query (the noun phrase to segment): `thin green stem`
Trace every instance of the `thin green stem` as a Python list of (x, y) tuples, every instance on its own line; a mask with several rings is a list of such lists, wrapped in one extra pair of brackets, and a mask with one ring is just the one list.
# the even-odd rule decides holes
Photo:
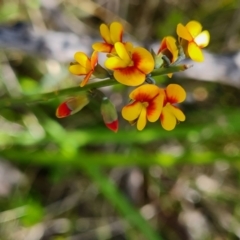
[[(10, 98), (12, 97), (5, 98), (0, 100), (0, 108), (14, 106), (12, 105), (27, 104), (31, 104), (39, 102), (46, 102), (50, 100), (54, 99), (57, 97), (69, 96), (92, 89), (95, 89), (103, 87), (110, 86), (117, 84), (120, 84), (114, 79), (107, 79), (97, 82), (91, 83), (82, 87), (82, 88), (78, 86), (70, 88), (59, 90), (54, 91), (52, 92), (39, 94), (31, 95), (26, 95), (16, 98)], [(152, 73), (151, 74), (152, 77), (161, 75), (165, 75), (169, 73), (180, 72), (178, 71), (183, 71), (189, 68), (189, 66), (185, 65), (179, 65), (177, 66), (171, 66), (167, 68), (164, 68), (154, 69)]]

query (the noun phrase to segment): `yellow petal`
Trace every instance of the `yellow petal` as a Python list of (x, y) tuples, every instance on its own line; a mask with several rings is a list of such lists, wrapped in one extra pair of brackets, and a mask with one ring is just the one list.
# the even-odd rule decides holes
[(115, 43), (114, 45), (116, 52), (121, 59), (128, 65), (131, 63), (131, 59), (129, 54), (126, 48), (123, 43), (119, 42)]
[(160, 117), (161, 124), (164, 129), (169, 131), (174, 129), (176, 125), (177, 121), (176, 118), (170, 110), (169, 112), (168, 105), (167, 105), (162, 109), (162, 113)]
[(192, 42), (188, 44), (188, 49), (187, 49), (189, 57), (193, 60), (198, 62), (202, 62), (204, 59), (204, 57), (202, 51), (199, 46), (196, 46), (198, 45), (194, 42)]
[(180, 85), (176, 84), (169, 84), (166, 89), (167, 101), (168, 102), (172, 104), (175, 103), (179, 103), (184, 101), (186, 97), (186, 93), (185, 91)]
[(117, 56), (118, 57), (110, 57), (107, 59), (106, 60), (104, 64), (105, 64), (105, 67), (111, 70), (119, 69), (124, 68), (125, 68), (129, 65), (128, 64)]
[(202, 48), (206, 47), (209, 43), (210, 39), (210, 35), (208, 31), (206, 30), (202, 32), (194, 39), (194, 42), (201, 48)]
[(116, 70), (114, 72), (114, 78), (119, 82), (125, 85), (130, 86), (136, 86), (140, 85), (145, 81), (146, 75), (142, 73), (142, 72), (137, 69), (133, 67), (127, 67), (122, 69)]
[(93, 71), (90, 71), (85, 77), (81, 83), (80, 86), (82, 87), (86, 85), (89, 80), (89, 79), (91, 76)]
[(125, 48), (126, 48), (128, 52), (132, 52), (133, 48), (133, 44), (130, 42), (126, 42), (125, 44), (124, 42)]
[(114, 43), (118, 42), (122, 42), (123, 28), (121, 24), (117, 22), (113, 22), (110, 26), (110, 32), (111, 42)]
[(100, 27), (100, 33), (102, 37), (106, 43), (113, 44), (112, 40), (111, 40), (109, 28), (106, 24), (101, 24)]
[(192, 41), (193, 39), (193, 38), (189, 32), (187, 28), (180, 23), (180, 24), (177, 25), (177, 34), (179, 37), (184, 39), (188, 41)]
[(168, 107), (168, 108), (176, 118), (178, 121), (185, 121), (186, 118), (183, 112), (178, 108), (174, 106), (169, 104)]
[(135, 89), (131, 92), (129, 96), (130, 98), (131, 99), (142, 102), (148, 102), (154, 99), (159, 93), (159, 88), (155, 85), (149, 84), (145, 84)]
[(122, 114), (123, 118), (127, 120), (128, 121), (133, 121), (137, 119), (138, 118), (143, 107), (143, 105), (139, 102), (136, 101), (132, 103), (125, 106), (122, 110)]
[(151, 53), (145, 49), (141, 47), (137, 47), (133, 49), (132, 54), (132, 61), (134, 62), (134, 66), (138, 68), (141, 71), (146, 74), (150, 73), (154, 68), (154, 60)]
[(166, 37), (166, 43), (167, 47), (171, 53), (173, 57), (172, 56), (171, 62), (175, 62), (178, 57), (178, 49), (176, 43), (176, 39), (170, 36)]
[(84, 75), (88, 73), (87, 69), (78, 64), (73, 64), (75, 65), (71, 65), (69, 66), (69, 70), (72, 74), (79, 75)]
[(186, 26), (186, 27), (190, 33), (193, 38), (194, 38), (201, 33), (202, 29), (202, 26), (199, 22), (195, 21), (191, 21), (187, 23)]
[(77, 52), (76, 54), (75, 52), (74, 58), (81, 66), (87, 69), (87, 71), (90, 71), (91, 69), (91, 64), (90, 60), (86, 54), (82, 52)]
[(147, 108), (143, 107), (140, 113), (137, 123), (137, 128), (139, 131), (143, 130), (146, 125), (147, 120), (146, 115), (146, 109)]
[(157, 121), (159, 119), (163, 106), (163, 101), (165, 96), (159, 92), (159, 95), (154, 98), (153, 101), (150, 102), (148, 107), (147, 108), (147, 117), (148, 121), (153, 122)]
[(95, 51), (107, 53), (110, 53), (114, 47), (113, 45), (106, 43), (94, 43), (92, 46), (92, 47)]

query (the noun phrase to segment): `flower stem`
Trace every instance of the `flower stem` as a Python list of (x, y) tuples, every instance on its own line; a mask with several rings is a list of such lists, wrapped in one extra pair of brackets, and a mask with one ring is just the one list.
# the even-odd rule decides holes
[[(120, 84), (114, 79), (108, 79), (100, 81), (92, 83), (91, 83), (83, 87), (76, 86), (76, 87), (53, 91), (53, 92), (37, 94), (33, 95), (24, 95), (20, 97), (16, 98), (12, 98), (10, 97), (1, 99), (0, 102), (0, 108), (14, 106), (12, 105), (27, 104), (32, 104), (40, 102), (46, 102), (50, 100), (57, 98), (55, 97), (71, 96), (77, 93), (90, 90), (91, 89), (95, 89), (103, 87), (110, 86), (117, 84)], [(176, 72), (183, 71), (189, 68), (189, 66), (185, 65), (179, 65), (177, 66), (171, 66), (167, 68), (164, 68), (154, 69), (152, 73), (151, 74), (152, 77)]]

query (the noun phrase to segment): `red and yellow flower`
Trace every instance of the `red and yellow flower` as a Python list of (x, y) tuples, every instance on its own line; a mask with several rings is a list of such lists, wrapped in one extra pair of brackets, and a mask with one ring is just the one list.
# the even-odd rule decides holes
[(123, 118), (132, 123), (136, 123), (137, 125), (137, 129), (141, 131), (142, 130), (143, 130), (146, 125), (147, 121), (151, 122), (155, 122), (158, 120), (162, 110), (163, 104), (164, 94), (160, 94), (159, 88), (155, 85), (149, 84), (145, 85), (143, 85), (137, 88), (131, 92), (129, 96), (132, 101), (122, 109), (122, 114)]
[(145, 49), (141, 47), (126, 47), (122, 42), (118, 42), (114, 46), (116, 51), (115, 55), (112, 54), (105, 62), (105, 67), (113, 71), (114, 78), (119, 82), (125, 85), (132, 86), (137, 86), (141, 84), (145, 81), (146, 75), (150, 73), (154, 68), (154, 60), (150, 52)]
[(98, 60), (98, 56), (96, 51), (94, 51), (91, 56), (91, 58), (88, 57), (85, 53), (81, 52), (79, 52), (75, 53), (74, 58), (76, 62), (72, 63), (71, 64), (69, 67), (69, 71), (73, 74), (81, 76), (85, 76), (83, 80), (80, 85), (82, 88), (85, 84), (86, 85), (94, 71), (96, 65)]
[(109, 27), (105, 24), (101, 24), (100, 27), (100, 33), (104, 41), (105, 42), (98, 42), (93, 44), (92, 46), (94, 50), (99, 52), (110, 53), (115, 52), (114, 44), (117, 42), (122, 42), (123, 32), (123, 27), (120, 23), (116, 22), (113, 22)]
[(163, 54), (163, 55), (167, 56), (171, 63), (173, 63), (177, 60), (178, 56), (178, 49), (176, 44), (176, 40), (175, 38), (171, 36), (166, 36), (168, 37), (164, 37), (160, 45), (160, 47), (157, 53), (159, 56), (159, 54)]
[[(163, 55), (167, 57), (168, 58), (170, 63), (174, 63), (178, 58), (178, 56), (179, 52), (176, 44), (176, 40), (175, 38), (171, 36), (166, 36), (168, 37), (164, 37), (160, 45), (160, 47), (157, 53), (157, 55), (155, 61), (155, 68), (158, 68), (162, 66), (163, 65), (163, 61), (162, 57)], [(170, 77), (172, 77), (172, 73), (171, 73), (167, 75)]]
[(210, 35), (208, 31), (206, 30), (202, 31), (202, 26), (199, 22), (195, 21), (191, 21), (186, 24), (186, 26), (182, 25), (181, 23), (177, 25), (177, 35), (179, 36), (181, 45), (182, 45), (185, 51), (186, 55), (188, 55), (192, 60), (200, 62), (204, 60), (204, 57), (201, 49), (205, 47), (209, 44), (210, 39)]
[(173, 105), (179, 103), (180, 103), (184, 101), (186, 97), (186, 93), (184, 89), (179, 85), (175, 84), (169, 84), (166, 89), (160, 89), (160, 92), (162, 92), (164, 96), (164, 99), (162, 111), (160, 116), (160, 120), (161, 124), (164, 129), (169, 131), (174, 129), (178, 121), (185, 121), (185, 116), (181, 110), (175, 106)]

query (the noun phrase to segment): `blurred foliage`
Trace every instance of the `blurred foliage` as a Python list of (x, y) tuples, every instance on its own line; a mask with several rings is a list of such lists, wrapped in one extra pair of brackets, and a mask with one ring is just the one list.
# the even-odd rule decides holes
[[(0, 118), (0, 240), (75, 239), (148, 239), (182, 240), (240, 239), (240, 207), (239, 202), (240, 172), (240, 127), (239, 122), (240, 90), (216, 83), (174, 78), (170, 81), (181, 83), (188, 93), (187, 101), (181, 106), (187, 117), (186, 121), (170, 132), (163, 131), (159, 122), (149, 125), (141, 133), (120, 118), (120, 129), (117, 134), (110, 132), (105, 126), (100, 115), (99, 104), (92, 102), (80, 112), (65, 119), (56, 119), (55, 111), (60, 102), (64, 100), (60, 97), (49, 101), (38, 103), (21, 103), (1, 109)], [(167, 0), (163, 1), (153, 0), (75, 1), (39, 0), (29, 1), (3, 0), (0, 4), (0, 21), (2, 25), (9, 25), (24, 21), (43, 31), (73, 31), (78, 34), (82, 24), (91, 37), (97, 36), (100, 22), (109, 22), (115, 19), (121, 20), (130, 34), (143, 43), (158, 41), (166, 35), (174, 34), (177, 23), (197, 19), (211, 34), (211, 44), (208, 49), (217, 54), (239, 50), (240, 22), (240, 2), (232, 0), (219, 0), (210, 2), (206, 0)], [(37, 56), (29, 56), (16, 50), (0, 49), (0, 102), (9, 97), (14, 98), (21, 95), (30, 95), (53, 91), (78, 85), (79, 81), (68, 73), (68, 64), (62, 64), (50, 59), (42, 59)], [(128, 88), (120, 86), (104, 89), (107, 95), (112, 99), (120, 113), (122, 104), (127, 102)], [(170, 79), (161, 77), (161, 82), (166, 82)], [(63, 16), (65, 25), (61, 21), (59, 16)]]

